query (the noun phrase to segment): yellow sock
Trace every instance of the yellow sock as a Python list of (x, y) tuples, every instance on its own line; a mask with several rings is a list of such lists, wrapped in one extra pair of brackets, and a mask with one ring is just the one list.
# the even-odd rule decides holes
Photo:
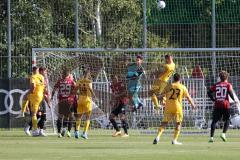
[(180, 130), (179, 129), (175, 129), (174, 134), (174, 140), (175, 142), (178, 138), (180, 133)]
[(76, 130), (79, 131), (80, 129), (81, 120), (76, 120)]
[(34, 130), (37, 130), (37, 116), (35, 115), (33, 116), (32, 117), (32, 125)]
[(23, 100), (22, 104), (22, 108), (21, 109), (22, 113), (25, 113), (26, 111), (26, 107), (27, 109), (28, 103), (30, 101), (26, 100)]
[(160, 127), (157, 134), (157, 136), (159, 139), (162, 134), (164, 130), (164, 128)]
[(90, 120), (86, 120), (84, 130), (84, 132), (87, 132), (90, 125)]
[(153, 93), (152, 97), (151, 97), (155, 107), (159, 107), (158, 99), (156, 95), (154, 94)]

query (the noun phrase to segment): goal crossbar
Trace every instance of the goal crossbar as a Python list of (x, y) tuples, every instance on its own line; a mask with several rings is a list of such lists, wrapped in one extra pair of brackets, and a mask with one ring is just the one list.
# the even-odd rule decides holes
[(32, 53), (36, 52), (47, 51), (66, 51), (75, 52), (79, 51), (84, 52), (109, 52), (107, 51), (114, 52), (208, 52), (227, 51), (240, 51), (240, 48), (32, 48)]

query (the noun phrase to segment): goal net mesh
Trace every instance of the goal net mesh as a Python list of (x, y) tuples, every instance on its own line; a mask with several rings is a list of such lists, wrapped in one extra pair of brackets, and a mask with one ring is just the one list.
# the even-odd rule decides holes
[[(183, 105), (184, 119), (182, 125), (182, 132), (191, 134), (195, 133), (199, 134), (208, 133), (211, 122), (213, 104), (207, 96), (207, 89), (218, 80), (218, 74), (220, 70), (227, 70), (230, 74), (229, 80), (233, 85), (234, 95), (237, 99), (240, 91), (239, 85), (240, 81), (240, 72), (239, 68), (240, 56), (240, 51), (218, 51), (214, 53), (206, 50), (184, 51), (154, 52), (146, 50), (138, 52), (124, 50), (118, 51), (111, 50), (99, 51), (81, 51), (81, 49), (74, 51), (66, 49), (62, 51), (50, 51), (35, 50), (34, 57), (37, 66), (47, 66), (50, 89), (52, 89), (54, 85), (60, 77), (64, 68), (69, 68), (77, 81), (82, 75), (83, 69), (90, 69), (92, 78), (94, 91), (99, 101), (93, 102), (93, 112), (91, 118), (91, 132), (109, 132), (108, 129), (113, 129), (108, 119), (113, 107), (110, 102), (113, 97), (110, 87), (111, 83), (111, 75), (118, 75), (122, 81), (126, 82), (127, 68), (128, 65), (135, 62), (137, 55), (142, 55), (144, 58), (143, 66), (145, 73), (141, 80), (141, 88), (139, 94), (144, 106), (135, 112), (131, 112), (129, 105), (126, 112), (128, 125), (132, 132), (148, 134), (155, 133), (160, 124), (163, 117), (163, 109), (158, 112), (155, 111), (149, 93), (154, 77), (154, 72), (160, 69), (160, 64), (164, 63), (164, 55), (167, 53), (173, 56), (176, 67), (176, 72), (180, 73), (182, 77), (182, 81), (187, 87), (190, 94), (194, 100), (197, 106), (197, 110), (192, 110), (190, 105), (184, 98)], [(231, 101), (231, 124), (230, 128), (235, 129), (240, 127), (239, 107)], [(57, 99), (55, 95), (53, 103), (54, 117), (51, 116), (50, 111), (47, 112), (47, 121), (48, 127), (52, 126), (52, 117), (55, 122), (57, 118)], [(174, 123), (170, 122), (168, 129), (174, 128)], [(222, 129), (223, 123), (219, 122), (217, 127)]]

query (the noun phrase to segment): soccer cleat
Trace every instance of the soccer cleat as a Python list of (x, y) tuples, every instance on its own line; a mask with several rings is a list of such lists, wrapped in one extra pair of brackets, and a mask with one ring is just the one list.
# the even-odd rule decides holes
[(58, 133), (58, 138), (62, 138), (62, 134), (60, 133)]
[(62, 137), (64, 137), (66, 133), (66, 128), (63, 128), (62, 132), (61, 133)]
[(210, 137), (209, 141), (207, 142), (211, 143), (215, 142), (213, 141), (213, 137)]
[(156, 137), (153, 142), (153, 144), (157, 144), (159, 141), (158, 137), (157, 139)]
[(68, 130), (66, 134), (68, 138), (69, 137), (70, 139), (71, 135), (71, 134)]
[(226, 141), (226, 136), (222, 134), (220, 137), (222, 140), (222, 141), (226, 142), (227, 140)]
[(83, 133), (82, 135), (81, 133), (81, 137), (85, 139), (88, 139), (87, 133)]
[(175, 140), (173, 140), (172, 143), (174, 145), (182, 145), (182, 143)]
[(28, 124), (24, 129), (24, 131), (27, 136), (31, 136), (30, 129), (29, 131), (30, 127)]
[(126, 138), (129, 137), (129, 134), (123, 133), (125, 134), (121, 135), (122, 138)]
[(34, 137), (39, 136), (39, 131), (37, 130), (33, 130), (32, 133), (33, 138)]
[(116, 131), (112, 136), (112, 137), (116, 137), (121, 135), (121, 131)]
[(79, 133), (80, 132), (76, 131), (75, 131), (74, 135), (75, 133), (75, 138), (78, 139), (79, 137)]
[(48, 135), (45, 134), (43, 129), (40, 129), (39, 136), (47, 137), (46, 136)]

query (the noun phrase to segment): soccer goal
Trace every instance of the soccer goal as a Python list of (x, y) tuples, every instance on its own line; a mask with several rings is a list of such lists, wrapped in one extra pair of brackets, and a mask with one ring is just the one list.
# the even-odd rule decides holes
[[(141, 90), (139, 94), (144, 105), (142, 109), (140, 109), (135, 112), (127, 111), (127, 116), (129, 128), (135, 133), (146, 134), (156, 133), (157, 127), (161, 124), (161, 120), (163, 116), (163, 111), (161, 108), (160, 112), (155, 112), (148, 92), (150, 89), (155, 76), (154, 73), (161, 68), (161, 64), (164, 63), (164, 54), (172, 54), (176, 67), (176, 72), (180, 73), (182, 77), (182, 81), (187, 87), (197, 106), (197, 110), (192, 110), (189, 103), (185, 100), (183, 103), (184, 118), (183, 123), (182, 132), (188, 134), (205, 134), (209, 132), (213, 104), (207, 96), (207, 89), (216, 82), (218, 81), (218, 74), (220, 70), (225, 70), (230, 73), (230, 77), (229, 81), (233, 84), (234, 96), (238, 99), (240, 91), (240, 71), (239, 67), (240, 57), (240, 48), (220, 48), (216, 49), (200, 48), (157, 48), (137, 49), (139, 48), (128, 49), (80, 48), (33, 48), (32, 53), (33, 65), (44, 66), (48, 68), (50, 90), (61, 75), (62, 70), (67, 67), (71, 71), (76, 81), (82, 74), (83, 69), (91, 69), (94, 91), (98, 98), (98, 101), (93, 103), (93, 113), (91, 119), (91, 128), (93, 132), (107, 131), (112, 128), (108, 119), (112, 109), (111, 103), (112, 94), (110, 89), (111, 79), (111, 75), (118, 75), (124, 82), (127, 72), (127, 66), (135, 61), (137, 55), (142, 55), (144, 58), (143, 66), (145, 73), (141, 80)], [(233, 130), (240, 128), (240, 118), (239, 111), (240, 107), (231, 102), (231, 127)], [(54, 96), (53, 109), (53, 114), (49, 111), (47, 115), (48, 127), (53, 127), (52, 123), (57, 119), (57, 100)], [(220, 122), (217, 127), (222, 129), (222, 123)], [(169, 127), (173, 128), (173, 122)]]

